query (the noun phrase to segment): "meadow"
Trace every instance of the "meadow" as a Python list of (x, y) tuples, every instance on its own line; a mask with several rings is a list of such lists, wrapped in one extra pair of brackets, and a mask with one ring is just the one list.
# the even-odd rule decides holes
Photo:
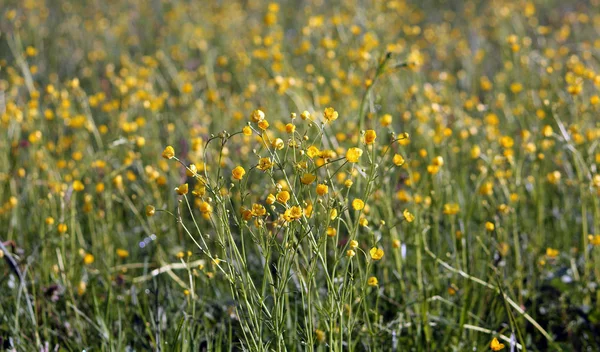
[(127, 0), (1, 0), (0, 13), (0, 350), (26, 351), (599, 351), (600, 341), (600, 1), (310, 0), (257, 1)]

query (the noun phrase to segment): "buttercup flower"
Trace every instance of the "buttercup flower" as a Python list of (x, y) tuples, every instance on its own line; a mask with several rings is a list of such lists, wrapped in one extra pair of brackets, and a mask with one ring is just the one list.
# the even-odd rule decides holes
[(175, 152), (173, 147), (171, 146), (167, 146), (162, 153), (162, 157), (166, 159), (171, 159), (175, 156)]
[(363, 209), (365, 205), (363, 200), (357, 198), (352, 201), (352, 206), (354, 209), (355, 210), (361, 210)]
[(380, 260), (384, 255), (384, 250), (376, 247), (372, 247), (370, 251), (370, 255), (373, 260)]
[(232, 177), (236, 180), (241, 180), (244, 176), (246, 172), (244, 168), (240, 166), (236, 166), (232, 171)]
[(347, 152), (346, 153), (346, 159), (351, 163), (357, 163), (359, 159), (362, 155), (363, 154), (363, 150), (359, 148), (353, 147), (354, 148), (349, 148)]
[(374, 276), (372, 276), (368, 278), (367, 282), (368, 286), (378, 286), (378, 279)]
[(338, 112), (333, 109), (332, 107), (329, 107), (324, 110), (324, 117), (327, 122), (330, 123), (338, 118)]
[(365, 143), (366, 144), (368, 145), (373, 144), (377, 137), (376, 131), (372, 130), (367, 130), (365, 133), (364, 137)]

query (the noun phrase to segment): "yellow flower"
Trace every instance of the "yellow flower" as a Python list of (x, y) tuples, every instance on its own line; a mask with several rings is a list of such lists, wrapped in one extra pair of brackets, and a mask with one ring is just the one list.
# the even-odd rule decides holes
[(362, 155), (363, 153), (362, 149), (354, 147), (353, 148), (349, 148), (347, 152), (346, 153), (346, 159), (351, 163), (357, 163), (359, 159)]
[(326, 231), (327, 236), (332, 237), (333, 237), (337, 234), (337, 230), (336, 229), (332, 227), (328, 227)]
[(337, 209), (333, 208), (335, 209), (331, 209), (329, 216), (331, 221), (335, 220), (335, 217), (336, 219), (338, 214)]
[(167, 146), (162, 153), (162, 157), (166, 159), (171, 159), (175, 156), (175, 152), (173, 147), (171, 146)]
[(245, 126), (242, 130), (243, 134), (246, 136), (251, 136), (252, 134), (252, 130), (249, 126)]
[(315, 181), (316, 177), (317, 176), (309, 173), (305, 173), (301, 178), (301, 182), (306, 185), (310, 184)]
[(391, 125), (392, 121), (392, 115), (388, 114), (384, 114), (380, 119), (380, 123), (383, 127), (387, 127), (387, 126)]
[(116, 249), (116, 253), (119, 258), (123, 259), (128, 257), (129, 256), (129, 252), (127, 250), (119, 248), (120, 249)]
[(349, 243), (349, 247), (352, 249), (354, 249), (358, 247), (358, 241), (354, 240), (351, 240)]
[(262, 110), (258, 109), (252, 112), (250, 117), (253, 122), (257, 123), (265, 119), (265, 114)]
[(357, 198), (352, 201), (352, 207), (356, 210), (362, 210), (364, 207), (365, 206), (364, 201), (358, 198)]
[(55, 221), (54, 218), (50, 217), (48, 217), (45, 219), (45, 223), (48, 225), (53, 225)]
[(370, 276), (372, 277), (369, 277), (367, 282), (368, 286), (378, 286), (378, 279), (374, 276)]
[(186, 170), (186, 175), (189, 177), (194, 177), (197, 173), (198, 170), (195, 164), (190, 164)]
[(364, 139), (366, 144), (369, 145), (374, 143), (377, 137), (376, 131), (372, 130), (368, 130), (365, 132)]
[(290, 198), (290, 195), (288, 191), (282, 191), (278, 193), (277, 192), (276, 199), (281, 203), (286, 204)]
[(594, 235), (590, 234), (589, 236), (588, 234), (588, 239), (590, 243), (594, 246), (600, 246), (600, 235)]
[(263, 131), (268, 129), (269, 125), (268, 121), (266, 120), (262, 120), (258, 122), (258, 124), (259, 128), (263, 130)]
[(550, 258), (556, 258), (559, 254), (559, 250), (551, 248), (547, 248), (546, 252), (546, 256)]
[(305, 110), (301, 114), (301, 118), (304, 120), (309, 119), (309, 120), (311, 119), (311, 115), (310, 112), (309, 112)]
[(325, 341), (326, 336), (324, 331), (317, 329), (316, 328), (315, 333), (316, 337), (319, 342), (321, 342)]
[(479, 189), (479, 193), (482, 195), (486, 195), (488, 196), (493, 194), (493, 183), (491, 182), (486, 182), (482, 184)]
[(283, 149), (285, 145), (284, 141), (280, 138), (278, 138), (274, 140), (272, 144), (273, 148), (277, 150), (281, 150)]
[(147, 205), (145, 211), (147, 216), (151, 217), (152, 216), (155, 214), (155, 207), (151, 205)]
[(346, 256), (351, 258), (355, 256), (356, 254), (356, 252), (354, 250), (350, 249), (346, 251)]
[(403, 211), (403, 215), (406, 221), (410, 223), (414, 221), (415, 218), (414, 215), (409, 212), (408, 209), (406, 209)]
[(276, 199), (274, 195), (273, 194), (269, 194), (266, 199), (266, 204), (271, 205), (275, 203)]
[(330, 123), (338, 118), (338, 112), (333, 109), (335, 108), (329, 107), (324, 110), (324, 117), (326, 121)]
[(499, 351), (503, 349), (504, 349), (505, 345), (502, 343), (500, 343), (498, 339), (494, 337), (490, 344), (490, 349), (491, 347), (492, 351)]
[(458, 204), (454, 203), (448, 203), (443, 206), (443, 213), (447, 215), (453, 215), (457, 214), (460, 210), (460, 208)]
[(473, 146), (471, 149), (470, 154), (472, 159), (478, 159), (481, 154), (481, 148), (478, 146)]
[(491, 232), (494, 231), (495, 227), (494, 223), (488, 221), (488, 222), (485, 223), (485, 227), (487, 231)]
[(323, 196), (328, 193), (328, 186), (324, 184), (318, 184), (316, 188), (316, 192), (319, 196)]
[(77, 292), (79, 296), (81, 296), (86, 293), (87, 286), (86, 282), (82, 281), (80, 281), (77, 288)]
[(297, 220), (301, 218), (303, 214), (303, 209), (299, 206), (292, 206), (284, 212), (284, 220), (287, 222), (291, 222), (295, 220)]
[(290, 134), (295, 132), (296, 126), (294, 124), (290, 123), (288, 123), (287, 125), (286, 123), (285, 129), (287, 133), (291, 133)]
[(81, 181), (77, 180), (73, 182), (73, 188), (76, 192), (80, 192), (84, 190), (85, 188), (84, 184)]
[(360, 217), (359, 221), (359, 225), (363, 227), (369, 226), (368, 225), (368, 220), (364, 217)]
[(59, 234), (63, 234), (67, 232), (68, 228), (67, 224), (61, 223), (57, 225), (57, 230)]
[(232, 174), (233, 178), (237, 180), (241, 180), (244, 176), (246, 172), (244, 168), (240, 166), (236, 166), (232, 171)]
[(306, 154), (311, 158), (313, 158), (319, 155), (320, 154), (320, 150), (315, 146), (311, 146), (307, 149)]
[(188, 192), (189, 188), (188, 183), (186, 183), (181, 185), (175, 189), (178, 194), (181, 195), (186, 195)]
[(399, 154), (395, 154), (392, 160), (395, 165), (397, 166), (401, 166), (405, 163), (405, 159)]
[(209, 216), (213, 209), (211, 204), (205, 201), (203, 201), (199, 203), (198, 207), (200, 211), (203, 215), (205, 215)]
[(85, 265), (89, 265), (93, 263), (95, 259), (93, 255), (89, 253), (86, 253), (83, 259)]
[(560, 181), (561, 177), (561, 173), (558, 171), (554, 171), (552, 172), (547, 174), (547, 178), (548, 182), (552, 184), (556, 184)]
[(273, 165), (272, 160), (271, 162), (270, 158), (265, 157), (260, 159), (257, 168), (262, 171), (265, 171), (271, 168)]
[(380, 260), (384, 255), (384, 250), (376, 247), (372, 247), (370, 251), (370, 255), (373, 260)]
[(266, 210), (264, 206), (260, 204), (255, 203), (252, 205), (252, 209), (251, 211), (253, 216), (257, 217), (266, 215)]

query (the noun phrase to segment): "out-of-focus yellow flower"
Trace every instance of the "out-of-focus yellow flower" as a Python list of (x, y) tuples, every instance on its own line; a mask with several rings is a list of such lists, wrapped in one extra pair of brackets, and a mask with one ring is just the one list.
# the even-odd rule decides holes
[(561, 173), (558, 171), (554, 171), (547, 174), (547, 179), (549, 183), (554, 184), (554, 185), (559, 183), (561, 179)]
[(368, 286), (374, 286), (372, 287), (378, 286), (378, 281), (377, 277), (373, 276), (372, 276), (368, 278), (367, 282)]
[(162, 157), (166, 159), (171, 159), (175, 156), (175, 152), (173, 147), (172, 146), (168, 146), (163, 150), (162, 155)]
[(443, 205), (443, 213), (447, 215), (453, 215), (457, 214), (460, 210), (460, 208), (458, 204), (454, 203), (448, 203)]
[(346, 256), (350, 258), (354, 257), (356, 254), (356, 252), (354, 250), (350, 249), (346, 251)]
[(150, 217), (154, 215), (156, 210), (155, 211), (155, 207), (151, 205), (147, 205), (145, 209), (146, 215)]
[(253, 122), (257, 123), (265, 119), (265, 114), (262, 110), (258, 109), (252, 112), (250, 117)]
[(251, 136), (252, 134), (252, 130), (249, 126), (245, 126), (242, 130), (243, 134), (246, 136)]
[(349, 243), (349, 248), (353, 249), (357, 248), (359, 243), (355, 240), (351, 240)]
[(362, 155), (363, 154), (363, 150), (359, 148), (353, 147), (351, 149), (350, 147), (346, 153), (346, 159), (351, 163), (357, 163), (359, 159)]
[(85, 188), (84, 184), (80, 181), (79, 180), (75, 180), (73, 183), (73, 190), (77, 191), (75, 192), (80, 192), (84, 190)]
[(404, 219), (408, 222), (410, 223), (414, 221), (415, 219), (414, 215), (407, 210), (409, 209), (405, 209), (403, 212)]
[(337, 233), (337, 231), (336, 229), (332, 227), (328, 227), (326, 230), (326, 235), (330, 237), (334, 237)]
[(186, 174), (188, 177), (192, 177), (196, 176), (198, 170), (196, 165), (194, 164), (190, 164), (186, 170)]
[(352, 201), (352, 205), (353, 209), (359, 211), (363, 209), (365, 205), (364, 201), (361, 199), (357, 198)]
[(323, 342), (324, 342), (326, 337), (325, 332), (319, 329), (316, 329), (315, 331), (315, 335), (318, 341), (322, 343)]
[(232, 171), (232, 177), (236, 180), (241, 180), (244, 176), (246, 172), (244, 168), (240, 166), (236, 166)]
[(130, 252), (124, 249), (118, 248), (117, 250), (116, 248), (116, 253), (119, 258), (124, 259), (128, 257)]
[(374, 247), (370, 249), (370, 255), (373, 260), (381, 260), (384, 255), (384, 250), (380, 248)]
[(495, 226), (494, 223), (488, 221), (488, 222), (485, 223), (485, 227), (487, 231), (491, 232), (495, 230)]
[(547, 257), (552, 259), (557, 257), (559, 254), (559, 250), (548, 247), (546, 250), (546, 255)]
[(84, 255), (83, 261), (85, 265), (89, 265), (93, 263), (95, 259), (93, 255), (89, 253), (88, 253)]
[(310, 184), (315, 181), (316, 177), (317, 176), (310, 173), (305, 173), (300, 179), (302, 183), (306, 185)]
[(316, 192), (319, 196), (323, 196), (328, 193), (328, 186), (324, 184), (318, 184), (316, 188)]
[(189, 188), (188, 183), (186, 183), (181, 185), (175, 189), (177, 193), (177, 194), (182, 195), (186, 195), (188, 192)]
[(338, 118), (338, 112), (333, 109), (335, 108), (329, 107), (324, 110), (324, 118), (329, 124)]
[(392, 159), (393, 163), (397, 166), (402, 166), (405, 162), (405, 160), (402, 155), (399, 154), (395, 154)]
[(61, 223), (57, 225), (57, 230), (59, 234), (63, 234), (67, 232), (68, 228), (67, 224)]
[(264, 131), (268, 129), (270, 125), (268, 121), (266, 120), (260, 120), (258, 123), (258, 127)]
[(365, 144), (369, 145), (374, 143), (377, 137), (376, 131), (374, 130), (367, 130), (364, 136)]
[(495, 336), (492, 341), (490, 343), (490, 347), (492, 350), (493, 351), (499, 351), (503, 349), (504, 349), (505, 345), (504, 344), (499, 342), (499, 341)]

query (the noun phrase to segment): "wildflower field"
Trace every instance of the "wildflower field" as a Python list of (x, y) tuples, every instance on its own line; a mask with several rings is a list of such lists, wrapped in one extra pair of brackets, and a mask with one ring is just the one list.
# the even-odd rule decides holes
[(600, 351), (600, 1), (350, 0), (219, 1), (167, 0), (0, 0), (0, 350), (37, 351)]

